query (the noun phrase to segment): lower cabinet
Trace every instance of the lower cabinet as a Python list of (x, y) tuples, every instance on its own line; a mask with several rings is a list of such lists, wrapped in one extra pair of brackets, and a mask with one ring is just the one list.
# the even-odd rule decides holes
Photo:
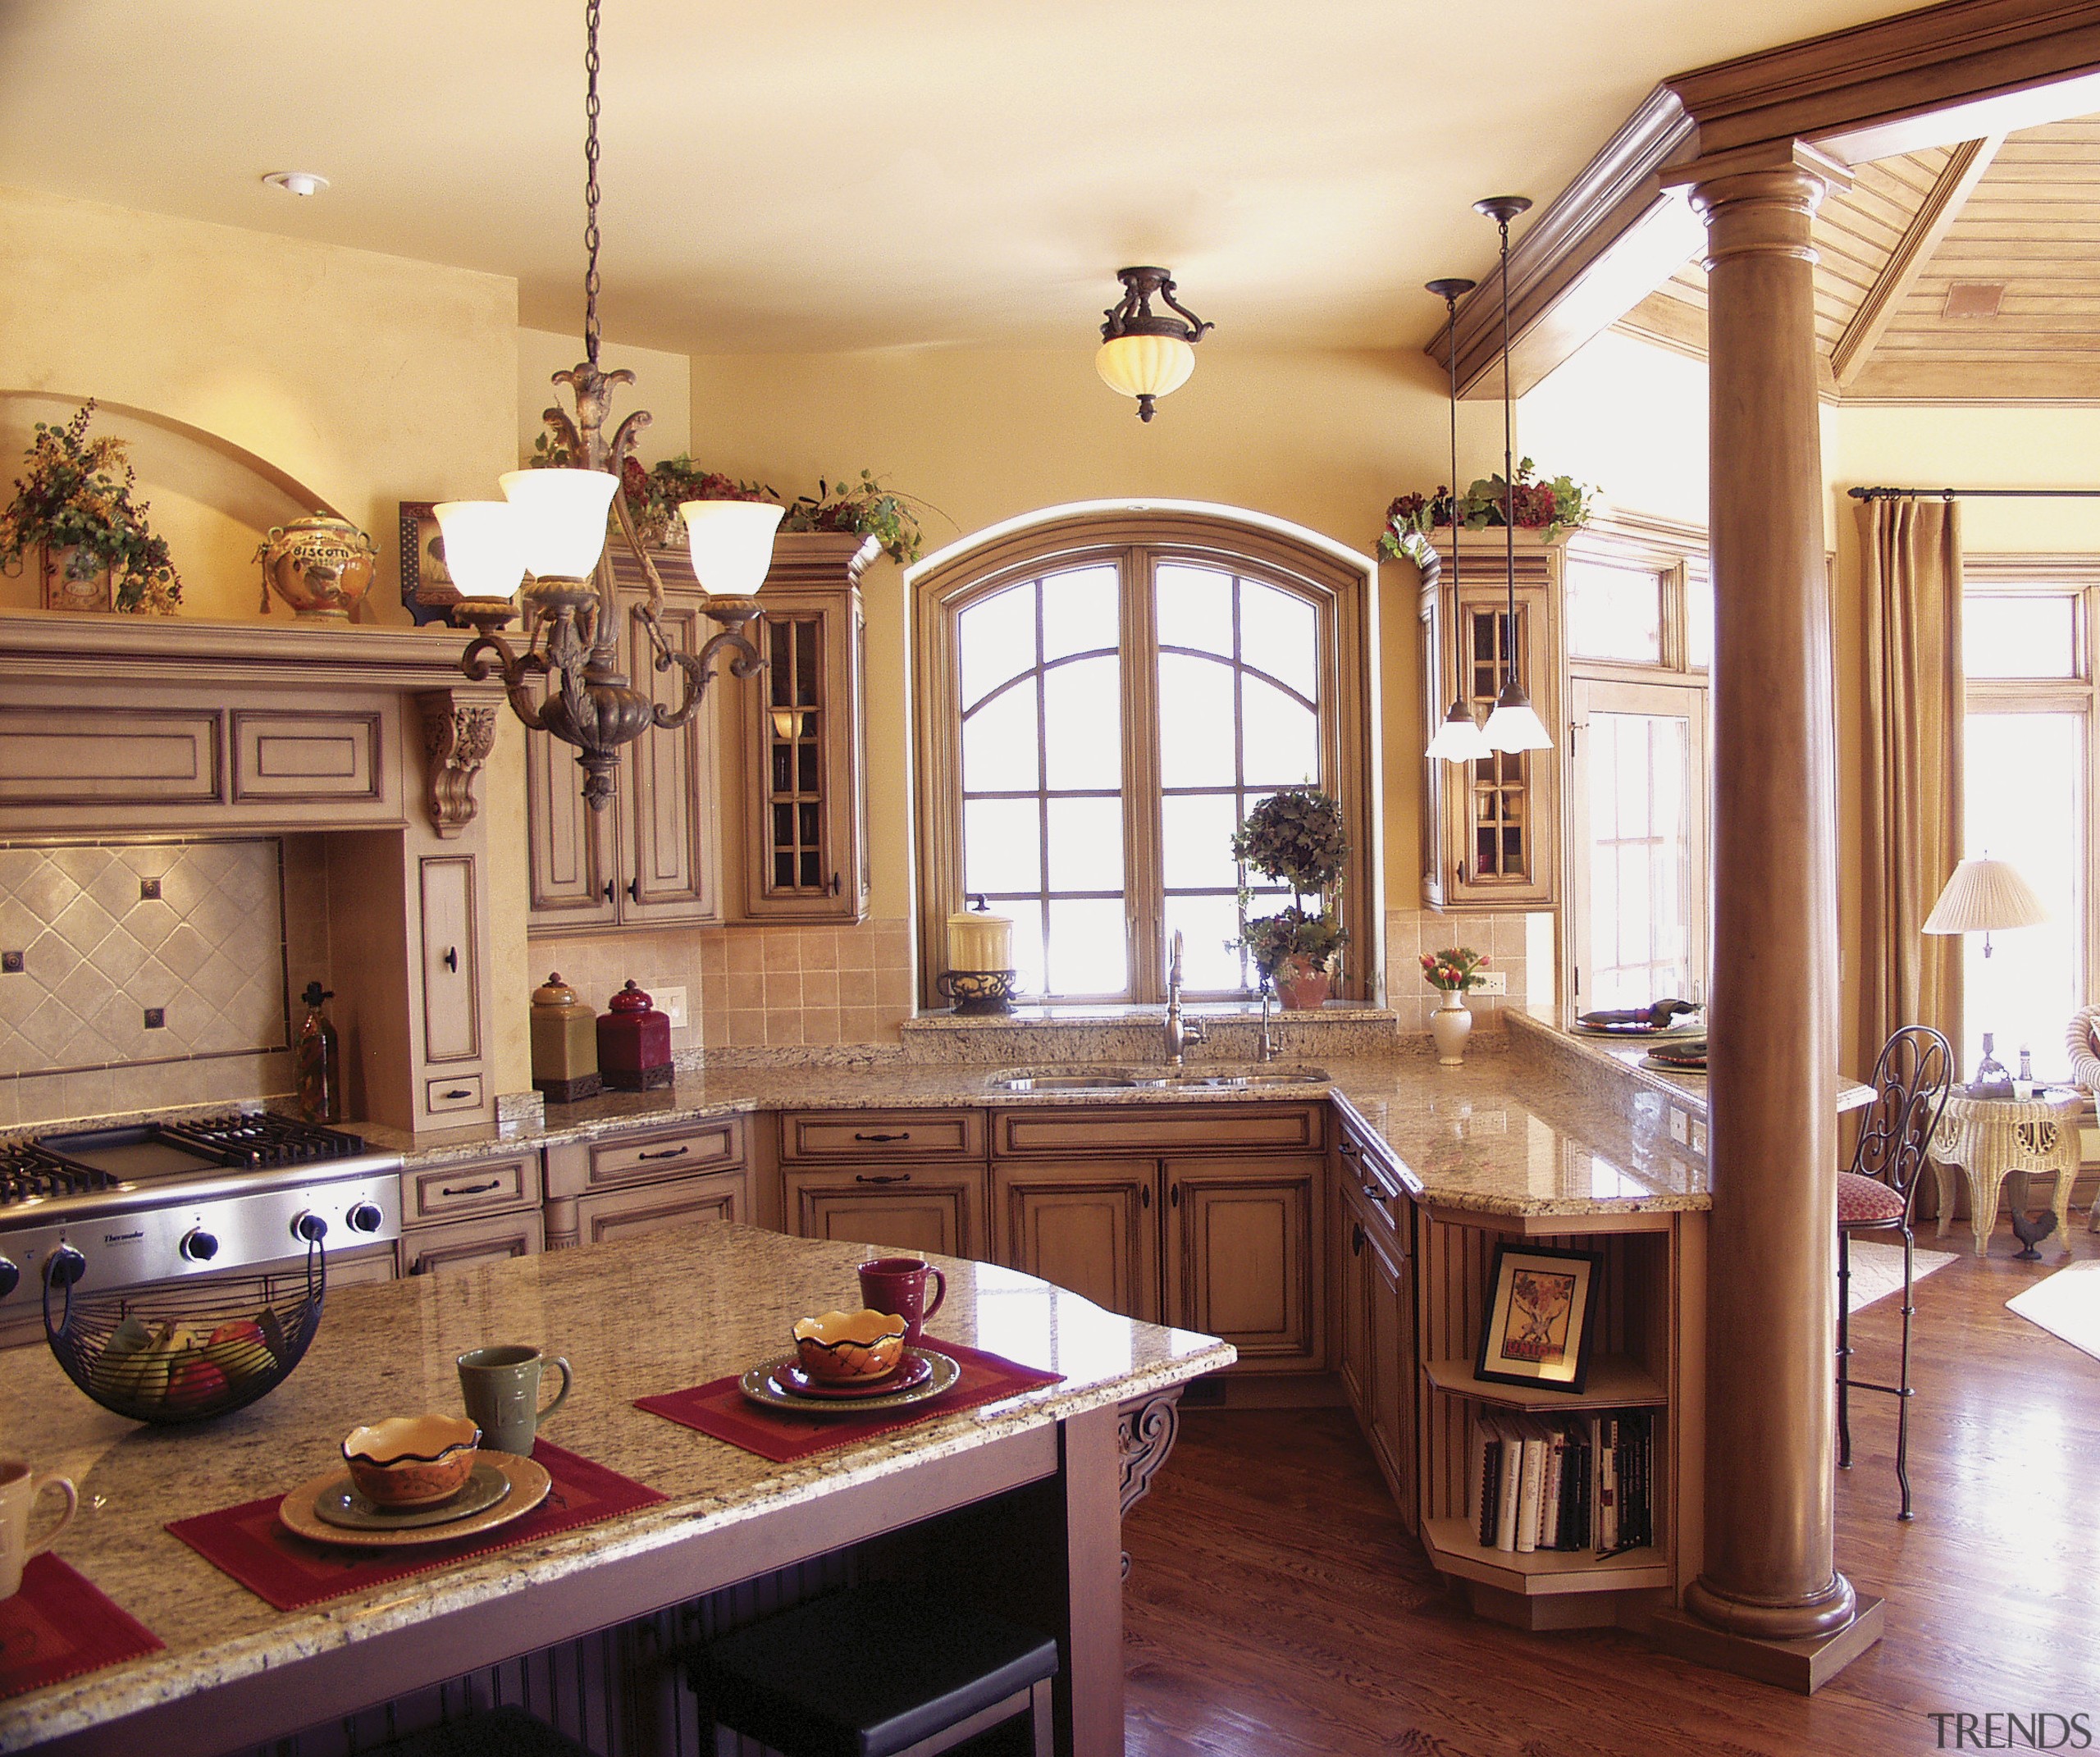
[(795, 1236), (871, 1245), (906, 1253), (981, 1258), (987, 1255), (984, 1215), (984, 1170), (982, 1165), (884, 1165), (879, 1169), (789, 1169), (784, 1175), (784, 1213), (787, 1227)]
[(1235, 1161), (1170, 1159), (1162, 1162), (1167, 1202), (1165, 1278), (1166, 1322), (1224, 1338), (1236, 1346), (1241, 1373), (1317, 1369), (1325, 1365), (1324, 1285), (1318, 1249), (1326, 1161), (1318, 1155)]
[(994, 1253), (999, 1262), (1075, 1292), (1112, 1311), (1148, 1321), (1159, 1322), (1161, 1230), (1157, 1161), (1109, 1159), (997, 1164), (993, 1166)]
[(404, 1274), (423, 1275), (540, 1253), (543, 1245), (541, 1216), (535, 1208), (478, 1219), (458, 1221), (404, 1231), (399, 1247)]
[(574, 1201), (578, 1244), (591, 1244), (619, 1240), (703, 1222), (742, 1222), (748, 1217), (747, 1174), (741, 1169), (669, 1180), (582, 1197)]
[(1415, 1209), (1395, 1175), (1388, 1175), (1364, 1139), (1345, 1128), (1336, 1147), (1339, 1171), (1329, 1257), (1337, 1266), (1335, 1364), (1341, 1385), (1409, 1531), (1415, 1530), (1419, 1515), (1419, 1398), (1414, 1262)]
[(540, 1152), (527, 1149), (422, 1167), (411, 1164), (403, 1172), (403, 1229), (398, 1251), (403, 1275), (427, 1274), (539, 1253), (545, 1244), (541, 1213), (542, 1168)]

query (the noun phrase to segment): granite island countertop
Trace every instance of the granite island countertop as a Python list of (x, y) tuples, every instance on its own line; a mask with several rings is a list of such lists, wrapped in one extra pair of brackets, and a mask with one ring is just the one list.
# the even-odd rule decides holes
[[(818, 1498), (1185, 1380), (1231, 1362), (1234, 1349), (1216, 1339), (1125, 1319), (1033, 1277), (990, 1266), (938, 1258), (951, 1280), (938, 1334), (1066, 1375), (1063, 1383), (785, 1466), (632, 1408), (632, 1399), (702, 1383), (780, 1352), (794, 1317), (857, 1298), (853, 1272), (874, 1249), (805, 1240), (741, 1226), (714, 1225), (381, 1285), (334, 1289), (313, 1348), (284, 1385), (250, 1408), (196, 1427), (144, 1428), (103, 1410), (73, 1386), (44, 1348), (11, 1350), (0, 1390), (0, 1451), (23, 1451), (79, 1485), (81, 1512), (56, 1551), (167, 1644), (165, 1650), (0, 1703), (0, 1751), (13, 1751), (205, 1689)], [(349, 1427), (386, 1414), (457, 1408), (456, 1354), (489, 1340), (529, 1339), (573, 1362), (577, 1388), (547, 1437), (664, 1492), (663, 1504), (424, 1577), (290, 1613), (276, 1611), (166, 1532), (165, 1523), (282, 1490), (329, 1467)]]

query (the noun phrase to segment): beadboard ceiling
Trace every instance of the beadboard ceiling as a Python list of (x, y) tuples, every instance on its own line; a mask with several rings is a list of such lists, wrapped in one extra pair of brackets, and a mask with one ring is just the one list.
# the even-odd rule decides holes
[[(1469, 10), (1419, 0), (894, 0), (875, 8), (819, 0), (606, 0), (603, 34), (605, 327), (618, 340), (696, 353), (969, 344), (1083, 345), (1125, 262), (1165, 262), (1223, 345), (1418, 348), (1438, 325), (1423, 280), (1491, 267), (1494, 231), (1468, 204), (1489, 193), (1556, 194), (1663, 75), (1904, 10), (1898, 0), (1763, 0), (1756, 7), (1647, 0), (1507, 0)], [(527, 324), (571, 330), (580, 322), (582, 4), (565, 0), (0, 0), (0, 184), (361, 247), (515, 276)], [(264, 189), (262, 172), (317, 170), (334, 186), (309, 202)]]
[[(2100, 397), (2100, 116), (2051, 124), (1996, 139), (1914, 153), (1856, 167), (1854, 189), (1826, 201), (1815, 221), (1817, 331), (1828, 395), (1861, 401), (2040, 400)], [(1694, 261), (1623, 320), (1621, 326), (1691, 353), (1704, 353), (1706, 294), (1705, 270)]]

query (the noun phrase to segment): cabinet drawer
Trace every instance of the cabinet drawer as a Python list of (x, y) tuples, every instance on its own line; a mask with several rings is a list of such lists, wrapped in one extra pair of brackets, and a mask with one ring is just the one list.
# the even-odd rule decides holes
[(480, 1073), (448, 1075), (426, 1081), (426, 1111), (434, 1116), (454, 1111), (478, 1109), (483, 1102), (484, 1079)]
[(979, 1257), (983, 1255), (986, 1171), (981, 1165), (891, 1166), (856, 1171), (844, 1167), (788, 1171), (784, 1178), (784, 1225), (797, 1237), (865, 1244), (910, 1254)]
[(1253, 1152), (1323, 1150), (1326, 1139), (1326, 1106), (1232, 1103), (1150, 1107), (1119, 1106), (1091, 1111), (1059, 1107), (997, 1111), (993, 1118), (994, 1157), (1084, 1153), (1157, 1154), (1208, 1151)]
[(606, 1243), (704, 1224), (742, 1222), (747, 1212), (747, 1175), (740, 1169), (585, 1196), (575, 1203), (580, 1244), (586, 1245)]
[(1353, 1196), (1369, 1230), (1376, 1236), (1387, 1255), (1404, 1258), (1412, 1253), (1411, 1200), (1387, 1146), (1353, 1117), (1338, 1118), (1335, 1146), (1337, 1188)]
[(589, 1191), (742, 1167), (745, 1161), (744, 1122), (742, 1116), (730, 1116), (614, 1137), (589, 1143), (586, 1151), (549, 1152), (549, 1194), (559, 1196), (586, 1195)]
[(897, 1159), (981, 1160), (986, 1156), (985, 1116), (980, 1110), (906, 1110), (784, 1113), (781, 1119), (781, 1162), (835, 1164), (846, 1161), (866, 1161)]
[(536, 1153), (506, 1158), (455, 1164), (404, 1174), (404, 1225), (411, 1227), (432, 1221), (540, 1204), (539, 1157)]
[(463, 1221), (404, 1234), (399, 1247), (405, 1275), (422, 1275), (541, 1253), (543, 1244), (541, 1217), (537, 1212), (529, 1211), (475, 1220)]
[(235, 801), (377, 800), (381, 792), (381, 718), (377, 714), (235, 712), (233, 716), (233, 792)]

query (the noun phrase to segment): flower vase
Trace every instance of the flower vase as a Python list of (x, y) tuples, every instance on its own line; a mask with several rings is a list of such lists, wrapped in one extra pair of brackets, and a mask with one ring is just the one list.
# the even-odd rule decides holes
[(1473, 1025), (1473, 1018), (1461, 992), (1444, 990), (1429, 1020), (1440, 1065), (1454, 1066), (1463, 1065), (1464, 1050)]

